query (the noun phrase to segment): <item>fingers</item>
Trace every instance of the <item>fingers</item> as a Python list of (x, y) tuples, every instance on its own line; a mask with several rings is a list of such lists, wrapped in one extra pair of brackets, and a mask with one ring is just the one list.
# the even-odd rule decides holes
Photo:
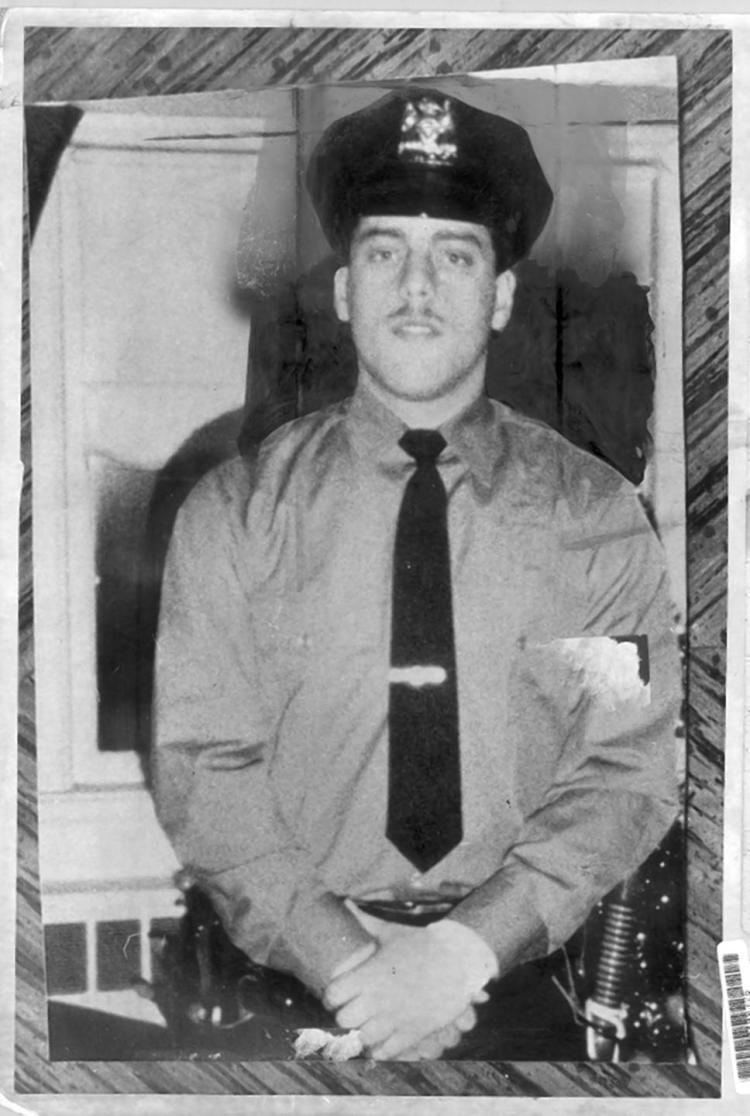
[(353, 968), (338, 976), (330, 982), (324, 993), (323, 1000), (324, 1006), (330, 1010), (334, 1011), (346, 1004), (360, 993), (361, 982), (357, 975), (357, 969)]
[(438, 1059), (444, 1051), (457, 1044), (461, 1037), (461, 1032), (455, 1024), (451, 1024), (414, 1043), (399, 1033), (395, 1033), (380, 1043), (374, 1043), (371, 1048), (371, 1054), (375, 1060), (389, 1060), (410, 1061)]
[(461, 1036), (461, 1032), (456, 1024), (451, 1024), (436, 1033), (434, 1036), (429, 1036), (425, 1041), (424, 1046), (427, 1052), (425, 1056), (433, 1059), (438, 1058), (442, 1055), (444, 1051), (456, 1045), (460, 1040)]
[(470, 1006), (458, 1016), (456, 1020), (416, 1042), (406, 1034), (401, 1033), (396, 1022), (388, 1016), (373, 1015), (366, 996), (357, 996), (336, 1013), (336, 1023), (344, 1029), (360, 1031), (364, 1045), (370, 1049), (373, 1057), (377, 1060), (400, 1058), (407, 1054), (406, 1060), (433, 1059), (439, 1057), (443, 1051), (459, 1043), (463, 1034), (469, 1031), (476, 1025), (477, 1019), (474, 1009)]
[(398, 1056), (400, 1061), (433, 1060), (440, 1058), (445, 1051), (450, 1049), (459, 1043), (463, 1034), (469, 1031), (476, 1025), (477, 1019), (475, 1011), (472, 1007), (468, 1007), (455, 1021), (421, 1041), (409, 1047)]
[[(369, 1035), (365, 1040), (376, 1059), (396, 1058), (405, 1051), (413, 1049), (424, 1056), (436, 1057), (439, 1051), (460, 1040), (460, 1034), (475, 1027), (477, 1016), (468, 999), (462, 967), (451, 956), (445, 957), (438, 943), (398, 931), (365, 960), (335, 977), (324, 992), (324, 1005), (335, 1014), (338, 1025), (347, 1030), (361, 1030), (369, 1024)], [(424, 1048), (419, 1045), (426, 1040), (430, 1040)]]
[(367, 1022), (371, 1020), (372, 1012), (364, 998), (360, 996), (358, 996), (336, 1012), (336, 1021), (339, 1026), (346, 1029), (361, 1029)]
[(403, 1061), (434, 1060), (440, 1057), (443, 1048), (441, 1044), (435, 1040), (425, 1040), (424, 1042), (415, 1046), (409, 1048), (401, 1053), (398, 1060)]
[(331, 982), (351, 971), (370, 958), (377, 948), (376, 942), (371, 942), (366, 944), (358, 949), (342, 961), (332, 973)]
[(399, 1056), (399, 1061), (411, 1061), (428, 1060), (430, 1056), (422, 1051), (422, 1047), (410, 1047)]
[(414, 1041), (414, 1035), (405, 1035), (401, 1032), (395, 1031), (385, 1040), (381, 1043), (375, 1045), (371, 1050), (372, 1057), (376, 1060), (395, 1060), (399, 1058), (403, 1052), (416, 1045)]
[[(384, 969), (382, 962), (382, 945), (380, 949), (375, 947), (372, 954), (355, 967), (351, 968), (331, 981), (325, 991), (323, 997), (323, 1003), (330, 1010), (335, 1011), (366, 991), (383, 979)], [(396, 976), (395, 968), (387, 974), (388, 983)]]
[(455, 1025), (459, 1032), (464, 1033), (470, 1031), (477, 1024), (477, 1016), (473, 1007), (469, 1006), (455, 1021)]
[(375, 1018), (369, 1020), (359, 1028), (362, 1041), (365, 1046), (371, 1049), (378, 1046), (388, 1039), (393, 1032), (394, 1028), (392, 1023), (387, 1020)]

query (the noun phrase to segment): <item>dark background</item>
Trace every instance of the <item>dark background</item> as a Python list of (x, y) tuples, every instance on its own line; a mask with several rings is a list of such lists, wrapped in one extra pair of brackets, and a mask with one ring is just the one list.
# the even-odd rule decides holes
[[(462, 1063), (369, 1068), (365, 1065), (255, 1063), (251, 1066), (50, 1063), (46, 1062), (45, 995), (37, 862), (33, 714), (33, 631), (31, 589), (30, 477), (27, 471), (22, 512), (20, 755), (17, 1070), (18, 1092), (221, 1092), (524, 1095), (712, 1096), (719, 1092), (721, 1005), (714, 946), (721, 935), (721, 799), (726, 608), (726, 390), (731, 80), (731, 35), (713, 31), (473, 31), (302, 29), (122, 29), (30, 28), (26, 37), (25, 100), (31, 102), (192, 92), (333, 79), (375, 79), (590, 60), (675, 55), (679, 63), (683, 234), (685, 277), (684, 341), (687, 444), (689, 691), (688, 914), (688, 1009), (701, 1066), (504, 1065)], [(26, 366), (22, 407), (26, 451), (30, 418), (29, 370)]]

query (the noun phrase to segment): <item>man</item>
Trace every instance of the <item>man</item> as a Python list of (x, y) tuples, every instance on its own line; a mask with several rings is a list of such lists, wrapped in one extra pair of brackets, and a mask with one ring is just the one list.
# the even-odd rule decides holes
[[(330, 126), (311, 159), (307, 181), (323, 229), (347, 263), (335, 275), (335, 311), (351, 328), (360, 375), (353, 398), (283, 426), (249, 456), (222, 465), (199, 484), (178, 516), (165, 572), (157, 660), (156, 801), (162, 823), (220, 914), (230, 936), (252, 959), (303, 980), (378, 1059), (436, 1057), (457, 1045), (503, 977), (562, 946), (599, 899), (647, 857), (676, 814), (674, 740), (680, 685), (662, 555), (633, 490), (605, 464), (484, 395), (484, 371), (489, 332), (503, 329), (513, 308), (514, 264), (527, 253), (547, 220), (553, 196), (525, 133), (518, 125), (431, 90), (403, 89)], [(421, 927), (384, 920), (377, 914), (412, 911), (421, 899), (446, 916)]]

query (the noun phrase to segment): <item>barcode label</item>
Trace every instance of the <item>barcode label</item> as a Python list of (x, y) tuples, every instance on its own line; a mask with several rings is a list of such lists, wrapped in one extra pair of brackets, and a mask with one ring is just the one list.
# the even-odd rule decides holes
[(745, 941), (719, 943), (718, 951), (723, 996), (729, 1032), (729, 1045), (736, 1090), (740, 1094), (750, 1094), (750, 967)]

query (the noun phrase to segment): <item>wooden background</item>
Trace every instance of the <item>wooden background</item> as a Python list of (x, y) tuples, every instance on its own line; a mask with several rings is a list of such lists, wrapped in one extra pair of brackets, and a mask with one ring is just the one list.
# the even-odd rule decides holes
[(717, 31), (249, 29), (31, 28), (26, 31), (25, 102), (182, 93), (332, 79), (375, 79), (581, 61), (672, 55), (679, 59), (683, 241), (685, 273), (684, 336), (687, 467), (689, 630), (689, 840), (688, 1009), (699, 1067), (462, 1063), (386, 1065), (305, 1063), (49, 1063), (46, 1056), (46, 1019), (36, 831), (33, 633), (29, 448), (31, 399), (27, 358), (22, 401), (23, 442), (27, 466), (21, 516), (19, 806), (16, 1075), (17, 1093), (223, 1093), (538, 1096), (718, 1096), (722, 1013), (714, 947), (721, 934), (723, 711), (726, 634), (726, 513), (727, 355), (731, 80), (731, 35)]

